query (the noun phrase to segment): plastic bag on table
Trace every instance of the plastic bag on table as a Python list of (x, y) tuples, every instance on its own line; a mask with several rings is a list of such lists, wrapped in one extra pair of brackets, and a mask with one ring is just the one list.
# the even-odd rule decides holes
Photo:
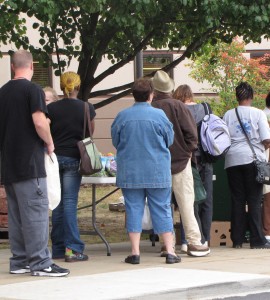
[(106, 162), (105, 169), (109, 176), (115, 177), (116, 175), (117, 170), (117, 166), (116, 161), (114, 157), (108, 157)]

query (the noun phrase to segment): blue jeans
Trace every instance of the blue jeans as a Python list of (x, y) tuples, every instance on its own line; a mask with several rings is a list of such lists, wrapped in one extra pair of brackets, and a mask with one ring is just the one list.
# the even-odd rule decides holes
[(57, 156), (59, 167), (61, 186), (61, 199), (60, 203), (52, 212), (52, 229), (51, 233), (52, 247), (52, 254), (53, 258), (60, 258), (64, 257), (66, 247), (82, 254), (84, 250), (84, 243), (81, 241), (80, 236), (77, 219), (77, 211), (78, 197), (81, 181), (81, 176), (78, 171), (79, 165), (79, 160), (75, 158), (61, 156)]
[(142, 232), (142, 220), (143, 216), (146, 197), (147, 197), (148, 204), (152, 221), (153, 226), (155, 234), (159, 234), (167, 232), (173, 232), (173, 224), (171, 208), (171, 187), (167, 188), (146, 188), (136, 189), (122, 188), (122, 192), (125, 200), (126, 214), (126, 224), (127, 232)]
[(199, 204), (194, 205), (195, 214), (202, 236), (202, 244), (206, 241), (210, 242), (210, 236), (212, 220), (213, 212), (213, 165), (210, 163), (204, 163), (199, 160), (199, 158), (197, 158), (198, 165), (201, 178), (207, 194), (207, 196), (206, 200)]

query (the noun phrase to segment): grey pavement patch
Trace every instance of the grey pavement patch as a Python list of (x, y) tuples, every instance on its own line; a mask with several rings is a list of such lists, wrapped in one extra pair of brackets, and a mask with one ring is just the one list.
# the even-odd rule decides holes
[(263, 300), (269, 300), (270, 290), (270, 279), (250, 279), (245, 281), (237, 282), (232, 282), (218, 283), (204, 286), (200, 286), (192, 288), (186, 289), (179, 289), (171, 291), (155, 294), (146, 295), (135, 297), (128, 298), (130, 300), (164, 300), (168, 299), (173, 300), (199, 300), (222, 300), (220, 299), (229, 300), (240, 300), (244, 299)]
[[(227, 292), (232, 290), (239, 291), (251, 286), (260, 287), (269, 286), (270, 280), (270, 276), (244, 273), (221, 272), (197, 270), (158, 267), (156, 268), (151, 268), (105, 273), (92, 275), (44, 279), (37, 281), (15, 283), (13, 284), (1, 285), (0, 292), (0, 299), (33, 300), (45, 300), (93, 299), (97, 300), (128, 299), (153, 299), (152, 296), (156, 295), (154, 299), (204, 299), (198, 296), (198, 292), (202, 292), (202, 295), (207, 296), (206, 292), (219, 291), (214, 295), (218, 296), (221, 291)], [(167, 298), (160, 298), (162, 295)]]

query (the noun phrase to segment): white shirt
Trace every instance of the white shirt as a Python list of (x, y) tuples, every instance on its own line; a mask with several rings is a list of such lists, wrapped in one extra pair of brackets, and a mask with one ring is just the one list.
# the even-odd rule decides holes
[(267, 107), (265, 107), (266, 108), (262, 111), (267, 115), (265, 116), (270, 117), (270, 109)]
[[(238, 106), (238, 111), (240, 118), (245, 130), (249, 137), (250, 141), (253, 146), (258, 159), (262, 161), (266, 161), (265, 150), (264, 146), (262, 143), (263, 140), (270, 139), (270, 132), (269, 127), (265, 113), (263, 111), (253, 107), (247, 106)], [(225, 169), (233, 166), (249, 164), (254, 160), (252, 151), (250, 148), (236, 115), (235, 109), (231, 109), (225, 113), (223, 120), (227, 123), (231, 137), (232, 144), (230, 148), (225, 157)]]

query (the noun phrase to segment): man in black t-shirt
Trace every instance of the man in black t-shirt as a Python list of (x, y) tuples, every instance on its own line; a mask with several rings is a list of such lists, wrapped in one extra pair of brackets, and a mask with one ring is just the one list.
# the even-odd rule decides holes
[(46, 118), (47, 111), (44, 93), (41, 88), (30, 81), (33, 75), (33, 59), (30, 52), (23, 50), (19, 50), (12, 55), (12, 68), (15, 74), (14, 79), (6, 83), (0, 90), (0, 142), (1, 164), (1, 184), (4, 184), (7, 196), (8, 206), (9, 238), (12, 255), (10, 259), (10, 274), (17, 274), (30, 273), (34, 276), (52, 276), (57, 277), (69, 274), (69, 270), (61, 268), (53, 263), (47, 246), (49, 233), (48, 204), (46, 177), (44, 162), (44, 150), (51, 154), (54, 150), (54, 145), (50, 131), (49, 124)]

